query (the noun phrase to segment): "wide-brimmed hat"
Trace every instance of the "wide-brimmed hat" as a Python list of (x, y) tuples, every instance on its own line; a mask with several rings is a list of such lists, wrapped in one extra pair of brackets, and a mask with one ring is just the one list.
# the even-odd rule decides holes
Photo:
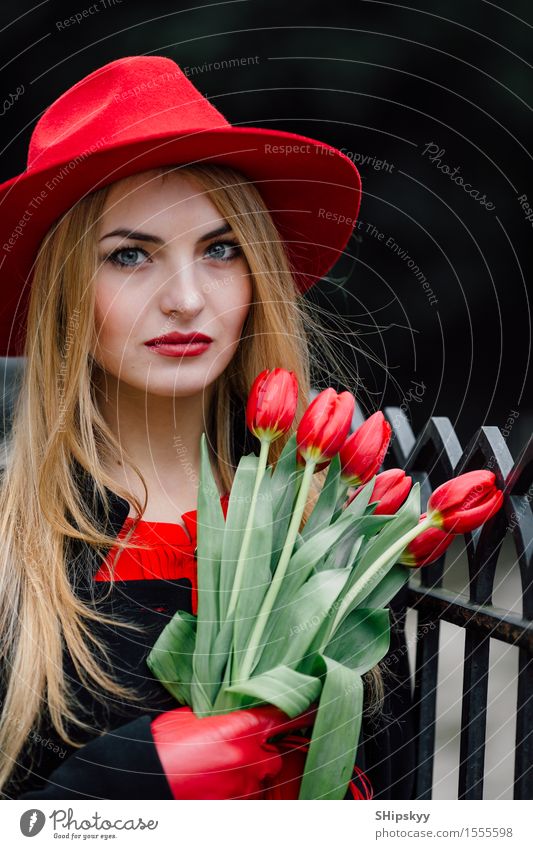
[(257, 186), (287, 248), (298, 289), (302, 294), (329, 271), (345, 247), (355, 225), (360, 205), (361, 181), (357, 168), (349, 158), (330, 145), (298, 134), (264, 128), (234, 126), (203, 96), (175, 62), (167, 57), (138, 55), (117, 59), (91, 72), (54, 101), (39, 118), (31, 137), (25, 172), (0, 185), (0, 356), (21, 356), (25, 337), (26, 312), (34, 262), (40, 244), (53, 223), (82, 198), (96, 190), (132, 174), (163, 165), (216, 164), (234, 167)]

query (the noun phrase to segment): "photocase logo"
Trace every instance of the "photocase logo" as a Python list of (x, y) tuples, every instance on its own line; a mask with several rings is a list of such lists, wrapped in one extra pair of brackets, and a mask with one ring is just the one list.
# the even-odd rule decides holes
[(42, 829), (46, 820), (45, 814), (40, 809), (29, 809), (23, 813), (20, 819), (20, 828), (23, 835), (30, 837), (37, 835)]

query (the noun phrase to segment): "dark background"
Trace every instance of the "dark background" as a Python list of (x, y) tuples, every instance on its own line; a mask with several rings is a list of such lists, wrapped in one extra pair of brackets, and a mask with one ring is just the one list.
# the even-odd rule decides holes
[[(65, 90), (94, 69), (123, 55), (146, 54), (167, 55), (188, 71), (193, 84), (234, 124), (271, 127), (314, 137), (351, 153), (364, 181), (360, 221), (343, 259), (307, 297), (333, 315), (328, 323), (345, 340), (344, 359), (363, 381), (358, 397), (365, 411), (401, 402), (418, 431), (430, 415), (449, 415), (464, 444), (481, 424), (494, 424), (508, 432), (508, 444), (515, 457), (531, 431), (533, 400), (527, 377), (531, 342), (530, 284), (532, 223), (528, 222), (517, 198), (524, 193), (533, 208), (528, 130), (531, 122), (531, 3), (512, 0), (500, 9), (488, 2), (411, 1), (410, 7), (388, 2), (323, 3), (250, 0), (185, 5), (127, 0), (9, 4), (0, 11), (1, 68), (0, 183), (24, 170), (31, 131), (41, 112)], [(448, 165), (494, 206), (491, 211), (457, 185), (423, 152), (431, 142), (439, 147), (441, 166)], [(201, 68), (207, 63), (251, 57), (242, 67)], [(91, 6), (99, 8), (80, 22), (64, 26), (59, 23)], [(434, 296), (430, 299), (422, 284), (424, 277)], [(22, 85), (25, 90), (16, 99), (10, 98)]]

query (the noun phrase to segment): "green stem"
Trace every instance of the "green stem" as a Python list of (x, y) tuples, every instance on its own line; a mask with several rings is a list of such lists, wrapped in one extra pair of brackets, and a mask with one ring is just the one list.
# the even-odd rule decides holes
[(233, 680), (238, 681), (247, 680), (252, 672), (256, 652), (260, 644), (264, 631), (289, 563), (299, 529), (316, 463), (315, 461), (308, 460), (306, 463), (299, 490), (284, 546), (270, 585), (264, 599), (260, 610), (238, 673)]
[(245, 530), (242, 541), (235, 573), (235, 576), (226, 617), (226, 621), (232, 618), (234, 614), (237, 602), (248, 555), (249, 544), (251, 537), (257, 499), (259, 490), (265, 471), (267, 463), (270, 441), (262, 439), (257, 472), (252, 497)]
[(433, 524), (430, 517), (426, 517), (426, 519), (419, 523), (404, 534), (389, 548), (380, 555), (376, 560), (353, 585), (342, 600), (339, 607), (328, 636), (329, 641), (341, 623), (356, 598), (370, 581), (383, 570), (383, 577), (390, 567), (390, 561), (392, 557), (397, 558), (411, 541)]

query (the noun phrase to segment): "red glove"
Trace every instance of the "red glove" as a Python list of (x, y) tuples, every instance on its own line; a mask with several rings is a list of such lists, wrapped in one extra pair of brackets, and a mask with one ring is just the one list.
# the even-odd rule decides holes
[(309, 746), (309, 738), (298, 735), (288, 735), (277, 744), (282, 752), (282, 768), (273, 778), (268, 781), (263, 798), (271, 800), (298, 800)]
[[(263, 798), (271, 800), (298, 800), (309, 747), (310, 739), (301, 735), (286, 735), (278, 743), (279, 748), (283, 750), (282, 757), (283, 763), (281, 771), (267, 784)], [(367, 800), (373, 798), (373, 787), (368, 777), (358, 766), (354, 765), (352, 779), (349, 783), (348, 787), (353, 800)]]
[(269, 738), (287, 733), (292, 730), (311, 727), (316, 713), (316, 706), (291, 720), (280, 710), (272, 706), (236, 710), (225, 714), (201, 718), (195, 715), (190, 707), (181, 707), (161, 714), (151, 722), (152, 736), (174, 799), (204, 799), (269, 798), (266, 788), (271, 787), (271, 780), (282, 771), (285, 758), (293, 752), (283, 753), (276, 744), (267, 742)]

